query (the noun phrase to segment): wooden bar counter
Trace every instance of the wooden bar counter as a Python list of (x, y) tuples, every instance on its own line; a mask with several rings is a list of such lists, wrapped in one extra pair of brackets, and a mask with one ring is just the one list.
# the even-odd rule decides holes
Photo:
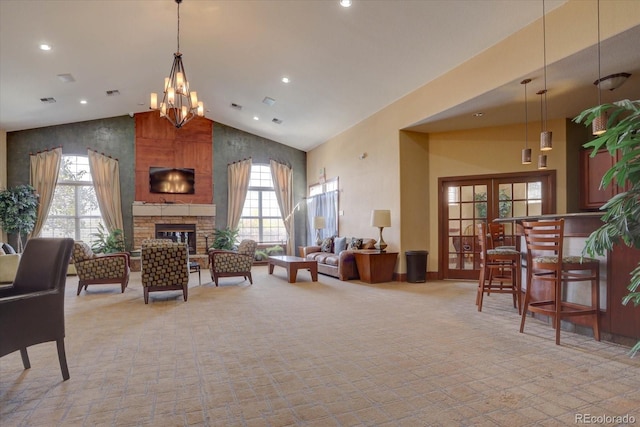
[[(600, 307), (601, 311), (600, 328), (604, 333), (603, 338), (612, 341), (627, 344), (635, 344), (635, 340), (640, 339), (640, 307), (634, 307), (633, 302), (623, 305), (622, 300), (629, 292), (627, 288), (631, 278), (630, 274), (640, 261), (640, 250), (621, 244), (616, 246), (604, 256), (597, 257), (600, 261)], [(565, 218), (564, 242), (564, 255), (581, 255), (587, 238), (590, 234), (602, 225), (602, 212), (552, 214), (524, 217), (503, 218), (494, 220), (494, 222), (514, 222), (516, 226), (524, 221), (530, 221)], [(586, 294), (587, 287), (569, 287), (567, 299), (578, 303), (590, 300), (590, 296)], [(526, 245), (524, 241), (524, 236), (521, 236), (521, 246), (523, 254), (522, 261), (526, 263)], [(571, 320), (577, 325), (588, 324), (579, 317)], [(523, 289), (526, 285), (526, 265), (523, 265)], [(537, 299), (544, 297), (541, 295), (533, 296)]]

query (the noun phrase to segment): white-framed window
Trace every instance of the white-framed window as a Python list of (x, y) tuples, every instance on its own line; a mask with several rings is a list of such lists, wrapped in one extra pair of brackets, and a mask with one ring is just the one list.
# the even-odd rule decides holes
[(261, 243), (267, 243), (282, 244), (286, 239), (286, 231), (277, 201), (269, 165), (254, 164), (251, 168), (251, 172), (249, 186), (238, 228), (239, 232), (238, 239), (251, 239)]
[(338, 197), (339, 181), (337, 177), (325, 181), (321, 183), (313, 184), (309, 186), (309, 195), (307, 199), (307, 238), (309, 242), (316, 242), (316, 230), (313, 229), (314, 217), (324, 217), (325, 221), (325, 228), (320, 230), (318, 234), (322, 238), (338, 235)]
[(41, 237), (66, 237), (84, 241), (91, 245), (95, 239), (94, 235), (98, 230), (98, 224), (104, 224), (99, 208), (93, 184), (89, 166), (88, 156), (63, 155), (57, 183), (48, 217), (41, 233)]
[(313, 184), (309, 186), (309, 196), (314, 196), (332, 191), (338, 190), (338, 178), (334, 178), (329, 180), (322, 183)]

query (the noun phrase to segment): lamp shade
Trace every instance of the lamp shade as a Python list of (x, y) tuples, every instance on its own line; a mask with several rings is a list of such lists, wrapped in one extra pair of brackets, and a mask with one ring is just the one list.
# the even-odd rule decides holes
[(324, 229), (326, 225), (325, 221), (325, 217), (321, 216), (317, 216), (313, 218), (313, 228), (316, 229)]
[(391, 225), (390, 210), (372, 210), (371, 215), (371, 226), (380, 227), (390, 227)]

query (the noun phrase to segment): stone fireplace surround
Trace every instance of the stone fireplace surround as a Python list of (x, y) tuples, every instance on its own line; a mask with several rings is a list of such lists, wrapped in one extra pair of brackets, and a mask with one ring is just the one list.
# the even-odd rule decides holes
[(192, 260), (198, 261), (201, 265), (206, 267), (207, 257), (205, 246), (205, 236), (212, 236), (215, 226), (216, 207), (212, 204), (166, 204), (156, 203), (134, 202), (132, 206), (133, 222), (133, 250), (140, 249), (144, 239), (155, 238), (156, 224), (196, 224), (196, 255), (189, 255)]

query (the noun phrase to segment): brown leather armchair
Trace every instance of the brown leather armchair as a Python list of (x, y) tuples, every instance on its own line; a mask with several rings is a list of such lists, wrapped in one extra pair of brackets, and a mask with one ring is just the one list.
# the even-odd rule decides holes
[(56, 341), (59, 361), (64, 381), (70, 379), (64, 345), (65, 330), (64, 315), (64, 302), (66, 274), (73, 246), (73, 239), (33, 238), (28, 241), (22, 255), (15, 279), (10, 287), (0, 290), (0, 358), (20, 349), (24, 368), (29, 369), (30, 363), (27, 351), (28, 346), (51, 341)]
[(88, 244), (81, 241), (74, 242), (73, 256), (73, 260), (77, 275), (79, 280), (77, 294), (78, 296), (84, 286), (85, 292), (89, 284), (120, 284), (122, 294), (128, 284), (130, 272), (130, 257), (129, 253), (94, 254)]

